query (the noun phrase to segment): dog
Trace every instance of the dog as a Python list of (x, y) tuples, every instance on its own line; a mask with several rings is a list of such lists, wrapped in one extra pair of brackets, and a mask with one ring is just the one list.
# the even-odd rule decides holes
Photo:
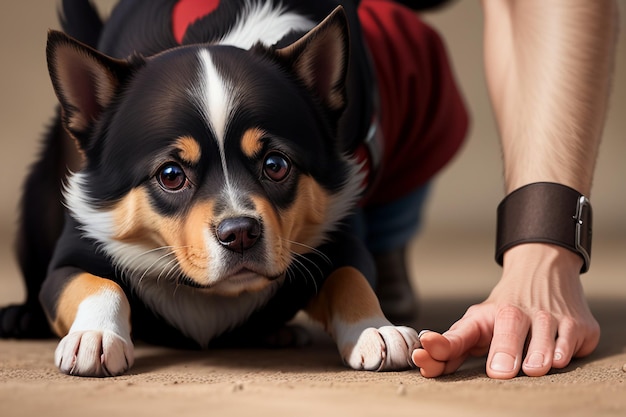
[(27, 179), (23, 197), (18, 252), (27, 287), (27, 303), (2, 309), (2, 336), (41, 337), (51, 331), (62, 339), (55, 352), (55, 362), (62, 373), (80, 376), (115, 376), (126, 372), (133, 365), (133, 338), (171, 346), (204, 347), (221, 344), (262, 343), (302, 309), (331, 335), (346, 366), (364, 370), (398, 370), (412, 368), (411, 353), (420, 344), (415, 329), (391, 324), (385, 317), (370, 283), (376, 272), (370, 254), (345, 221), (361, 199), (376, 168), (376, 103), (371, 65), (359, 28), (355, 3), (334, 1), (188, 0), (121, 1), (104, 24), (89, 1), (63, 1), (63, 32), (49, 31), (47, 57), (52, 84), (59, 101), (58, 115), (44, 139), (43, 151)]

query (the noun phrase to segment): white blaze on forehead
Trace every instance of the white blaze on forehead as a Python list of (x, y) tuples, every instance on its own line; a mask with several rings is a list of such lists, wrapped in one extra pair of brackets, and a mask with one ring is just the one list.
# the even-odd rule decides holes
[(220, 75), (214, 64), (211, 56), (208, 50), (202, 48), (198, 55), (200, 65), (197, 82), (190, 90), (190, 95), (216, 138), (222, 149), (223, 145), (228, 119), (234, 105), (233, 88), (231, 84)]
[[(189, 90), (191, 99), (197, 107), (216, 140), (220, 154), (225, 179), (224, 196), (232, 208), (241, 213), (247, 211), (242, 201), (246, 198), (237, 187), (229, 176), (225, 151), (225, 144), (229, 120), (237, 107), (238, 95), (237, 86), (222, 76), (216, 67), (210, 50), (202, 49), (198, 55), (199, 63), (198, 80)], [(271, 1), (246, 0), (235, 24), (227, 34), (217, 43), (221, 45), (228, 45), (248, 50), (258, 42), (270, 47), (292, 32), (305, 32), (315, 27), (315, 22), (302, 15), (289, 11), (279, 2), (275, 4)]]
[(272, 46), (293, 31), (298, 32), (307, 32), (315, 26), (315, 22), (302, 15), (289, 11), (279, 3), (275, 4), (271, 1), (246, 1), (246, 4), (232, 29), (218, 42), (219, 44), (235, 46), (244, 49), (249, 49), (258, 42), (266, 46)]
[(236, 86), (222, 76), (216, 67), (209, 49), (201, 49), (198, 54), (200, 64), (196, 84), (190, 88), (189, 93), (203, 118), (206, 125), (212, 132), (218, 147), (225, 180), (224, 194), (232, 209), (240, 209), (244, 205), (240, 203), (243, 197), (232, 182), (228, 170), (225, 144), (229, 120), (236, 109), (238, 95)]

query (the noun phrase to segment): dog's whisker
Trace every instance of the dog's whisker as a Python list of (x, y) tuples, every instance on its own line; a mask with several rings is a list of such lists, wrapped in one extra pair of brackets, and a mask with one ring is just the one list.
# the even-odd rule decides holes
[[(284, 241), (293, 245), (299, 246), (309, 250), (310, 252), (315, 254), (319, 256), (325, 262), (331, 265), (331, 261), (329, 257), (319, 250), (318, 249), (306, 244), (299, 242), (291, 240), (284, 238), (280, 238)], [(290, 251), (294, 254), (296, 252)]]
[[(138, 281), (138, 283), (140, 286), (144, 279), (148, 274), (154, 267), (157, 264), (164, 259), (165, 259), (170, 256), (174, 256), (176, 254), (173, 252), (169, 252), (165, 254), (154, 260), (144, 271)], [(174, 257), (173, 261), (177, 261), (176, 260), (176, 258)], [(171, 261), (169, 261), (168, 265)]]
[(156, 280), (157, 283), (164, 277), (165, 280), (168, 280), (170, 275), (174, 272), (178, 272), (178, 265), (176, 257), (164, 265), (161, 269), (161, 271), (157, 277)]
[[(173, 262), (176, 263), (176, 252), (189, 247), (187, 246), (181, 246), (177, 247), (173, 246), (163, 246), (151, 249), (134, 256), (134, 257), (123, 260), (120, 264), (125, 266), (124, 271), (128, 273), (131, 278), (142, 271), (141, 275), (137, 281), (138, 285), (141, 285), (145, 277), (149, 275), (154, 268), (167, 257), (174, 256), (174, 258), (165, 265), (168, 265)], [(155, 259), (147, 258), (144, 262), (140, 259), (151, 255), (155, 252), (163, 251), (166, 250), (167, 252)], [(151, 259), (152, 261), (149, 265), (144, 266), (145, 263), (150, 262)], [(134, 266), (131, 271), (131, 265), (135, 265)]]
[[(315, 267), (321, 276), (325, 275), (324, 274), (324, 273), (319, 265), (313, 260), (306, 256), (302, 254), (294, 253), (296, 252), (291, 251), (292, 259), (296, 258), (300, 260), (300, 262), (306, 261)], [(324, 255), (320, 252), (320, 256), (323, 255), (323, 258), (322, 259), (326, 261), (330, 264), (330, 259), (326, 256)]]
[(288, 272), (291, 272), (293, 275), (289, 278), (294, 279), (296, 278), (295, 273), (296, 272), (292, 270), (300, 271), (301, 275), (305, 280), (305, 282), (310, 278), (314, 286), (316, 294), (319, 290), (317, 285), (317, 281), (313, 272), (307, 266), (302, 260), (307, 260), (316, 267), (322, 275), (322, 270), (313, 262), (305, 257), (296, 253), (292, 253), (292, 262), (288, 268)]

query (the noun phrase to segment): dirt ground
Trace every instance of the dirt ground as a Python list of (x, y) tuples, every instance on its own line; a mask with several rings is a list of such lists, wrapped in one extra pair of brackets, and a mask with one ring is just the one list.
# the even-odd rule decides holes
[[(107, 379), (78, 378), (62, 375), (55, 369), (52, 358), (57, 341), (0, 341), (0, 416), (110, 416), (120, 412), (126, 415), (181, 416), (211, 415), (226, 416), (256, 415), (345, 416), (417, 415), (510, 416), (626, 416), (626, 290), (623, 278), (625, 267), (626, 239), (596, 241), (594, 267), (583, 279), (592, 308), (603, 329), (601, 344), (592, 356), (575, 361), (566, 369), (541, 378), (519, 377), (510, 381), (494, 381), (486, 377), (483, 358), (472, 360), (454, 375), (431, 380), (421, 377), (417, 371), (378, 373), (351, 371), (342, 365), (331, 341), (313, 327), (313, 344), (302, 348), (279, 350), (217, 350), (201, 352), (178, 351), (140, 344), (136, 347), (136, 363), (128, 375)], [(490, 239), (469, 237), (444, 238), (427, 235), (415, 245), (414, 269), (421, 279), (417, 280), (422, 312), (416, 327), (443, 330), (462, 314), (467, 306), (482, 299), (498, 276), (498, 268), (483, 259), (491, 250)], [(0, 280), (0, 303), (19, 300), (22, 292), (7, 248), (0, 252), (3, 268)]]

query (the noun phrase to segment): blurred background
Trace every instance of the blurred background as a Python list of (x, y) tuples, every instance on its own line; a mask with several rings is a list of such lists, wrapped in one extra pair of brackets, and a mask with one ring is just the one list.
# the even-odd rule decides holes
[[(455, 1), (443, 9), (425, 13), (424, 18), (440, 31), (446, 42), (454, 68), (472, 115), (470, 135), (462, 151), (438, 176), (427, 208), (425, 222), (420, 238), (415, 241), (412, 268), (419, 283), (420, 293), (428, 295), (444, 295), (451, 291), (482, 297), (499, 277), (499, 269), (493, 261), (496, 206), (504, 196), (499, 143), (484, 81), (482, 58), (482, 13), (479, 1)], [(48, 77), (45, 56), (46, 31), (50, 28), (59, 28), (56, 15), (57, 2), (48, 0), (3, 2), (0, 16), (0, 188), (3, 192), (0, 202), (0, 274), (0, 304), (21, 299), (22, 291), (12, 252), (20, 189), (27, 170), (38, 151), (38, 142), (46, 125), (52, 116), (56, 100)], [(620, 39), (610, 107), (597, 167), (592, 197), (594, 213), (594, 254), (591, 271), (583, 279), (590, 294), (626, 298), (626, 9), (626, 1), (619, 0), (622, 6)], [(102, 0), (95, 2), (106, 16), (114, 1)]]

